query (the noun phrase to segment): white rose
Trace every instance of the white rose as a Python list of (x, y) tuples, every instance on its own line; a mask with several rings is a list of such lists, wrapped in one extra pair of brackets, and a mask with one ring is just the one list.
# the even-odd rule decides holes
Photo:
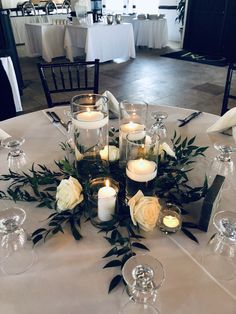
[(111, 145), (108, 146), (106, 145), (103, 150), (100, 150), (100, 155), (102, 160), (106, 160), (107, 161), (108, 159), (108, 155), (109, 157), (109, 161), (117, 161), (119, 158), (119, 148), (115, 147), (117, 146)]
[(164, 154), (164, 152), (170, 156), (175, 158), (176, 157), (175, 153), (171, 148), (166, 142), (164, 142), (160, 144), (159, 149), (159, 153), (161, 156), (162, 158)]
[(69, 179), (64, 179), (62, 180), (57, 188), (56, 198), (57, 204), (57, 208), (58, 212), (60, 212), (67, 209), (72, 209), (81, 202), (83, 201), (83, 195), (81, 194), (82, 190), (82, 187), (78, 180), (72, 177), (69, 177)]
[(139, 224), (140, 228), (144, 230), (145, 231), (151, 231), (156, 227), (161, 207), (160, 205), (157, 197), (144, 196), (144, 195), (140, 190), (129, 200), (128, 204), (130, 208), (130, 213), (133, 224), (135, 225)]

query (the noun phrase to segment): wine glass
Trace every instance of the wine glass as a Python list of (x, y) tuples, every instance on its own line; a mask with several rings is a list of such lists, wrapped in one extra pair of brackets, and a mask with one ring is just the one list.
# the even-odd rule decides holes
[(16, 207), (12, 207), (0, 211), (0, 228), (1, 262), (1, 268), (4, 273), (9, 274), (19, 274), (24, 272), (30, 268), (33, 264), (35, 259), (35, 255), (30, 241), (27, 240), (27, 235), (25, 231), (22, 227), (26, 217), (26, 213), (23, 209)]
[(209, 185), (212, 183), (216, 175), (221, 175), (225, 177), (224, 185), (223, 186), (223, 190), (227, 190), (233, 187), (233, 177), (235, 174), (234, 164), (231, 155), (232, 152), (236, 152), (236, 148), (234, 148), (231, 146), (220, 142), (216, 142), (215, 144), (214, 142), (214, 147), (219, 153), (213, 160), (210, 166), (210, 168), (208, 176), (208, 181)]
[(167, 119), (168, 115), (166, 112), (160, 111), (156, 111), (158, 112), (153, 112), (151, 115), (154, 120), (155, 118), (155, 121), (151, 127), (150, 130), (151, 133), (155, 133), (159, 135), (160, 139), (160, 140), (164, 140), (167, 136), (167, 129), (165, 125), (165, 120)]
[(2, 142), (2, 146), (5, 148), (9, 149), (8, 158), (7, 156), (8, 163), (8, 167), (11, 171), (15, 172), (19, 172), (27, 163), (27, 159), (26, 155), (20, 147), (25, 141), (25, 139), (21, 137), (11, 137), (4, 139)]
[(214, 215), (213, 223), (217, 230), (217, 233), (211, 237), (204, 251), (203, 256), (203, 264), (206, 269), (216, 278), (222, 280), (230, 280), (234, 278), (236, 274), (236, 213), (231, 211), (221, 211)]
[(154, 313), (160, 313), (160, 312), (157, 306), (157, 290), (162, 286), (165, 276), (164, 270), (162, 264), (156, 259), (151, 256), (144, 254), (140, 254), (131, 257), (125, 264), (122, 270), (122, 274), (125, 281), (127, 285), (127, 291), (129, 299), (121, 309), (119, 314), (145, 313), (149, 314)]

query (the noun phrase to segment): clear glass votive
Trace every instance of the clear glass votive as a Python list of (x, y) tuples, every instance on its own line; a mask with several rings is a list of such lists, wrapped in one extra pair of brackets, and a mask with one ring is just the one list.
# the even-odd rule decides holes
[(100, 155), (100, 151), (104, 149), (108, 144), (108, 104), (107, 106), (108, 99), (102, 95), (92, 94), (81, 94), (72, 98), (71, 103), (72, 123), (73, 127), (75, 150), (76, 164), (78, 173), (91, 177), (95, 177), (100, 166), (108, 166), (108, 161), (103, 161)]
[(93, 225), (97, 227), (101, 227), (105, 223), (111, 221), (116, 212), (117, 208), (117, 195), (119, 191), (119, 183), (112, 178), (104, 177), (101, 177), (90, 180), (89, 184), (89, 188), (90, 218)]
[(126, 101), (122, 101), (120, 105), (119, 129), (119, 144), (120, 156), (119, 160), (120, 166), (126, 167), (126, 150), (127, 142), (126, 138), (129, 133), (131, 132), (138, 131), (142, 132), (146, 129), (147, 109), (147, 104), (143, 103), (134, 103)]
[(155, 195), (155, 184), (157, 173), (158, 164), (157, 163), (158, 158), (159, 142), (159, 137), (155, 135), (156, 136), (151, 136), (145, 131), (135, 131), (137, 132), (132, 132), (127, 135), (127, 143), (126, 156), (127, 160), (126, 171), (126, 196), (128, 200), (140, 190), (142, 191), (144, 195)]
[(181, 211), (179, 207), (173, 204), (167, 203), (163, 209), (161, 211), (159, 217), (158, 226), (159, 224), (159, 229), (163, 232), (167, 234), (170, 233), (174, 233), (181, 229), (182, 221), (181, 215)]

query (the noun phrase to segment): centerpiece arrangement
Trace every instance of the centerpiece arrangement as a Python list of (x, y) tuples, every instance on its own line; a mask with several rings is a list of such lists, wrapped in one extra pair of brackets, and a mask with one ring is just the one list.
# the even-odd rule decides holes
[[(159, 138), (158, 134), (146, 129), (145, 117), (133, 104), (126, 108), (122, 107), (123, 115), (120, 119), (119, 129), (114, 128), (108, 129), (109, 117), (106, 97), (98, 95), (89, 94), (76, 96), (72, 99), (71, 110), (74, 139), (61, 145), (67, 156), (63, 159), (55, 162), (57, 170), (50, 169), (45, 165), (33, 165), (29, 171), (17, 173), (9, 170), (9, 174), (1, 175), (0, 180), (10, 181), (7, 191), (0, 191), (0, 198), (17, 201), (38, 202), (38, 207), (47, 207), (52, 209), (45, 226), (36, 230), (32, 235), (34, 245), (60, 232), (68, 225), (75, 240), (80, 240), (82, 236), (82, 222), (89, 221), (104, 234), (104, 239), (110, 243), (111, 248), (104, 257), (110, 259), (103, 268), (115, 267), (119, 269), (118, 274), (110, 281), (109, 292), (122, 282), (121, 270), (126, 261), (136, 254), (136, 250), (149, 250), (143, 242), (144, 237), (143, 232), (151, 231), (158, 226), (166, 233), (173, 233), (180, 229), (190, 238), (197, 242), (196, 237), (190, 232), (188, 228), (198, 228), (195, 224), (184, 221), (183, 216), (186, 212), (183, 208), (184, 204), (196, 201), (204, 197), (208, 189), (206, 179), (203, 186), (197, 187), (191, 187), (188, 181), (188, 174), (197, 157), (204, 154), (206, 147), (199, 147), (195, 145), (195, 137), (182, 139), (175, 131), (171, 140), (172, 148)], [(67, 154), (73, 154), (74, 160), (69, 159)]]

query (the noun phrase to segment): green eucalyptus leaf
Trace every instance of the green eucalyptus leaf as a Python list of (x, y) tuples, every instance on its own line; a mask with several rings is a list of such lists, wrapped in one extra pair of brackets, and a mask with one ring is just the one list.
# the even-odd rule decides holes
[(41, 228), (36, 230), (32, 233), (31, 237), (33, 237), (40, 233), (42, 233), (46, 231), (46, 229), (45, 228)]
[(43, 235), (41, 234), (40, 234), (36, 235), (36, 236), (32, 238), (33, 244), (36, 245), (43, 237)]
[(123, 277), (120, 275), (118, 275), (114, 277), (111, 281), (109, 286), (108, 293), (109, 293), (116, 287), (117, 287), (122, 280)]
[(104, 258), (110, 257), (111, 256), (116, 255), (117, 249), (117, 247), (115, 247), (113, 248), (106, 253), (103, 257)]
[(118, 250), (117, 251), (116, 253), (117, 257), (122, 255), (130, 251), (130, 248), (126, 246)]
[(185, 235), (195, 242), (199, 244), (199, 242), (197, 238), (187, 229), (182, 227), (181, 229)]
[(122, 266), (122, 262), (119, 260), (113, 260), (109, 262), (102, 268), (104, 268), (117, 267)]
[(145, 250), (149, 251), (149, 250), (146, 246), (142, 244), (137, 242), (133, 242), (131, 245), (134, 247)]

